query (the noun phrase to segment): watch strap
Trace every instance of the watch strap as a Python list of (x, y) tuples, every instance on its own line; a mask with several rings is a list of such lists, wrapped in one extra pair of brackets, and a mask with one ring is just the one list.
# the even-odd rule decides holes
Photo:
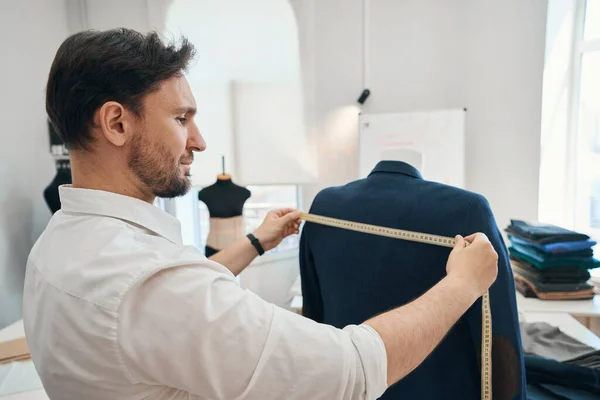
[(265, 252), (259, 240), (251, 233), (247, 235), (247, 237), (250, 241), (253, 246), (257, 251), (260, 257), (261, 256), (265, 253)]

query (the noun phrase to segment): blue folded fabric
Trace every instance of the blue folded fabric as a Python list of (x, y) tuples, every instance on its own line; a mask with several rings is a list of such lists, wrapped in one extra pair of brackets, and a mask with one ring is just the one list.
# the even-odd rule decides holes
[(538, 250), (532, 247), (519, 244), (513, 242), (512, 247), (522, 253), (527, 255), (532, 258), (540, 262), (544, 262), (555, 261), (557, 262), (564, 261), (566, 266), (571, 263), (587, 262), (594, 258), (590, 255), (579, 256), (579, 253), (564, 253), (556, 255), (552, 254), (548, 254), (544, 252)]
[(530, 222), (519, 220), (511, 220), (511, 224), (507, 227), (505, 231), (510, 234), (526, 239), (541, 245), (563, 242), (576, 241), (581, 241), (589, 239), (588, 235), (582, 233), (569, 230), (564, 228), (549, 224), (545, 224), (537, 222)]
[[(552, 267), (576, 267), (588, 270), (600, 267), (600, 261), (592, 257), (583, 258), (571, 257), (549, 258), (543, 260), (529, 248), (513, 244), (509, 248), (510, 255), (515, 258), (531, 264), (538, 269), (546, 269)], [(519, 251), (525, 248), (525, 252)]]
[(526, 376), (528, 385), (558, 385), (595, 394), (596, 396), (600, 395), (600, 370), (597, 370), (559, 362), (545, 358), (533, 355), (525, 355)]
[(590, 249), (598, 243), (590, 239), (585, 240), (581, 241), (565, 242), (553, 243), (543, 245), (537, 244), (527, 240), (514, 236), (510, 235), (509, 239), (514, 243), (532, 247), (543, 252), (551, 254), (556, 254), (574, 252), (583, 250)]
[(590, 256), (584, 257), (576, 256), (572, 256), (568, 253), (560, 255), (549, 255), (528, 246), (524, 246), (516, 243), (512, 243), (511, 248), (519, 252), (540, 263), (551, 263), (554, 265), (566, 266), (573, 265), (587, 265), (592, 266), (599, 262)]

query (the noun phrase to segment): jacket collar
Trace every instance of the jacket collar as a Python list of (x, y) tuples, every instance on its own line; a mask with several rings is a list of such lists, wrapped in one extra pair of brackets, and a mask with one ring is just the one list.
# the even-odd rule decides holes
[(421, 175), (417, 169), (406, 163), (399, 161), (380, 161), (369, 175), (370, 176), (374, 174), (383, 172), (388, 173), (394, 173), (403, 174), (415, 178), (419, 179), (423, 179)]
[(59, 190), (62, 212), (103, 216), (115, 218), (127, 221), (149, 230), (177, 244), (182, 244), (181, 227), (180, 222), (174, 217), (151, 204), (135, 198), (105, 191), (97, 190), (74, 188), (70, 185), (60, 185)]

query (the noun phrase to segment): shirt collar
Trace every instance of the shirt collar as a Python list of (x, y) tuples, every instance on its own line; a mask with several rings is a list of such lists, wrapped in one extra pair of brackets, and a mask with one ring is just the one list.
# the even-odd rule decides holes
[(177, 244), (182, 244), (181, 227), (180, 223), (177, 219), (153, 205), (135, 198), (105, 191), (97, 190), (74, 188), (70, 185), (60, 185), (59, 190), (62, 211), (66, 212), (95, 215), (110, 217), (128, 221), (143, 227)]
[(399, 161), (380, 161), (369, 175), (370, 176), (376, 173), (384, 172), (391, 173), (397, 173), (407, 175), (419, 179), (423, 179), (421, 175), (417, 169), (406, 163)]

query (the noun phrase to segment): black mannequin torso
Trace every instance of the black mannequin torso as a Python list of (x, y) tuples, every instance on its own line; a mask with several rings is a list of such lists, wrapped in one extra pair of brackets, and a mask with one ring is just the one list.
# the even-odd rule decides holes
[(237, 185), (230, 179), (219, 179), (212, 185), (202, 189), (198, 194), (198, 199), (206, 204), (211, 218), (230, 218), (242, 215), (245, 201), (251, 196), (251, 192), (246, 188)]
[(222, 174), (214, 184), (203, 189), (198, 194), (198, 199), (206, 204), (211, 218), (211, 227), (205, 251), (205, 255), (209, 257), (215, 254), (234, 239), (243, 236), (243, 224), (242, 217), (244, 204), (251, 195), (249, 190), (233, 183), (229, 175)]
[(61, 160), (56, 163), (57, 172), (52, 182), (44, 189), (44, 198), (49, 208), (53, 214), (61, 208), (59, 193), (58, 189), (60, 185), (72, 183), (70, 164), (69, 160)]

